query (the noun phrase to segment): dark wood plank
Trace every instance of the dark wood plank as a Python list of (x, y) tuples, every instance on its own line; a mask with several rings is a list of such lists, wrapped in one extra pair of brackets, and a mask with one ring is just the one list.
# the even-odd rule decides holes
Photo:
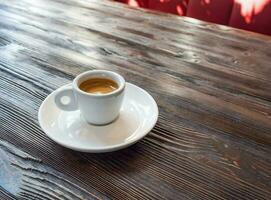
[(2, 188), (0, 188), (0, 199), (7, 200), (16, 200), (16, 197), (15, 197), (7, 192)]
[[(0, 165), (2, 166), (1, 175), (1, 184), (5, 189), (5, 190), (14, 195), (20, 199), (65, 199), (106, 199), (106, 198), (97, 193), (94, 189), (89, 191), (84, 190), (78, 185), (74, 184), (72, 181), (67, 179), (64, 175), (49, 167), (42, 164), (41, 160), (35, 158), (28, 154), (23, 152), (12, 145), (6, 142), (0, 141), (0, 150), (1, 160)], [(11, 197), (13, 196), (8, 196), (5, 193), (6, 197)]]
[[(0, 4), (0, 140), (1, 171), (6, 170), (6, 174), (0, 172), (0, 195), (29, 199), (148, 199), (269, 199), (271, 194), (271, 85), (270, 81), (271, 71), (271, 38), (269, 37), (185, 18), (138, 9), (131, 8), (121, 4), (107, 1), (60, 0), (54, 1), (31, 0), (13, 1), (2, 0)], [(146, 138), (130, 148), (116, 152), (96, 155), (75, 152), (64, 148), (51, 141), (40, 129), (37, 119), (38, 108), (47, 95), (55, 89), (69, 82), (78, 74), (89, 69), (109, 69), (121, 73), (127, 80), (144, 88), (152, 94), (158, 103), (160, 111), (158, 123)]]

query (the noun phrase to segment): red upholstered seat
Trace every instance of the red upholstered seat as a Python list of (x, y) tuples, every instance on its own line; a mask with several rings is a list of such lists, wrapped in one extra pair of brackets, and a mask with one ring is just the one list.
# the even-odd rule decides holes
[(231, 14), (233, 4), (233, 0), (189, 0), (188, 8), (187, 12), (187, 16), (195, 18), (206, 21), (225, 25), (228, 24)]
[(125, 3), (131, 6), (138, 7), (148, 8), (148, 1), (150, 0), (115, 0), (119, 2)]
[(164, 12), (175, 14), (183, 16), (186, 15), (187, 6), (188, 4), (188, 0), (149, 0), (149, 8), (155, 10), (161, 11)]
[(235, 1), (232, 13), (229, 24), (230, 26), (238, 28), (252, 31), (271, 35), (271, 0), (235, 0)]
[(271, 35), (271, 0), (115, 0), (117, 1), (125, 3), (132, 6), (139, 7), (147, 8), (164, 12), (185, 16), (196, 18), (202, 20), (219, 24), (228, 25), (238, 28)]

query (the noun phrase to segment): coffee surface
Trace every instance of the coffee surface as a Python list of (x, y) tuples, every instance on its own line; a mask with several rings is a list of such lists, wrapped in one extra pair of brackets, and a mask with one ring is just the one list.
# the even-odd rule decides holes
[(91, 78), (81, 83), (79, 87), (82, 90), (88, 93), (99, 94), (104, 94), (109, 93), (117, 89), (118, 89), (118, 84), (112, 80), (104, 78)]

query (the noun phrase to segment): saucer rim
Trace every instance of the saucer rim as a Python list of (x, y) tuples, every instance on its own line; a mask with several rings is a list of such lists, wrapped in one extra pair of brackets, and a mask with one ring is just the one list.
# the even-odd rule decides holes
[[(153, 97), (145, 90), (134, 84), (127, 82), (126, 81), (125, 86), (130, 85), (138, 90), (140, 90), (151, 99), (152, 103), (153, 103), (154, 111), (153, 116), (154, 114), (154, 118), (151, 122), (151, 125), (145, 130), (144, 128), (143, 132), (144, 132), (140, 137), (136, 137), (133, 139), (126, 142), (121, 143), (113, 145), (110, 145), (102, 147), (88, 148), (84, 148), (72, 145), (67, 145), (67, 144), (60, 141), (55, 140), (48, 132), (44, 127), (46, 125), (42, 124), (45, 122), (42, 119), (42, 111), (41, 111), (45, 104), (52, 95), (58, 90), (72, 85), (72, 83), (69, 83), (62, 86), (58, 88), (49, 94), (43, 101), (39, 108), (38, 115), (38, 121), (41, 128), (46, 135), (52, 140), (58, 144), (67, 148), (78, 151), (82, 152), (93, 153), (102, 153), (116, 151), (127, 147), (130, 146), (139, 141), (147, 135), (153, 128), (156, 124), (158, 119), (159, 113), (158, 105), (157, 104)], [(128, 88), (127, 86), (126, 89)]]

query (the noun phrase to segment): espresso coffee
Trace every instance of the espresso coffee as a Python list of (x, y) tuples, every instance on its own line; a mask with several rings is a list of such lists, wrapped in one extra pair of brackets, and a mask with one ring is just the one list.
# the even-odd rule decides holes
[(89, 93), (98, 94), (106, 94), (112, 92), (117, 89), (118, 89), (118, 84), (112, 80), (104, 78), (92, 78), (82, 82), (79, 86), (79, 88), (85, 92)]

